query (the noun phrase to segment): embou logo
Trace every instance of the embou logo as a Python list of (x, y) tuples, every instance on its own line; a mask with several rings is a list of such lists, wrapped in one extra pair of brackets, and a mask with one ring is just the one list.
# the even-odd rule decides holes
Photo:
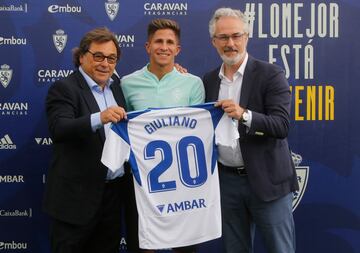
[(26, 39), (27, 38), (16, 38), (13, 36), (10, 37), (12, 38), (0, 37), (0, 45), (25, 45), (27, 44)]
[(117, 15), (119, 8), (119, 2), (118, 4), (117, 0), (107, 0), (109, 1), (105, 2), (105, 9), (107, 14), (111, 21), (113, 21)]
[(23, 249), (27, 249), (27, 243), (21, 242), (18, 243), (13, 241), (11, 242), (6, 242), (0, 241), (0, 250), (8, 250)]
[(81, 13), (81, 6), (71, 6), (67, 4), (66, 6), (52, 5), (51, 4), (48, 8), (48, 12), (53, 13)]
[(297, 176), (299, 187), (299, 191), (295, 192), (293, 202), (293, 211), (294, 211), (300, 202), (303, 196), (306, 189), (309, 175), (309, 166), (299, 166), (302, 161), (302, 157), (298, 154), (296, 154), (293, 152), (291, 152), (292, 158), (295, 165)]
[(8, 134), (7, 134), (2, 138), (0, 140), (0, 149), (16, 149), (16, 145), (13, 142)]
[(9, 65), (5, 64), (3, 65), (1, 65), (0, 74), (0, 81), (4, 88), (6, 88), (9, 84), (11, 80), (13, 71), (11, 70)]
[(63, 30), (60, 29), (56, 31), (56, 34), (53, 34), (53, 42), (58, 52), (61, 53), (65, 47), (67, 42), (67, 36)]

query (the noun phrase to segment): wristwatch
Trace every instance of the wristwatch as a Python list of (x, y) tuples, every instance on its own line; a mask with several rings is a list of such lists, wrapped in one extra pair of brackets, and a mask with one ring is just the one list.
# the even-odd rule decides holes
[(245, 110), (242, 115), (241, 120), (242, 123), (246, 123), (250, 118), (250, 116), (247, 110)]

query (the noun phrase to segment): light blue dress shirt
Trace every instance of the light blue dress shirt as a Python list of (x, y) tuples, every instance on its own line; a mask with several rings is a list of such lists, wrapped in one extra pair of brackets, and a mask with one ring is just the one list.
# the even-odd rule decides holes
[[(100, 112), (103, 111), (112, 106), (118, 106), (116, 102), (111, 89), (110, 90), (110, 86), (114, 80), (109, 79), (103, 90), (91, 77), (87, 75), (81, 67), (78, 69), (85, 79), (101, 111), (96, 113), (91, 114), (91, 126), (94, 133), (98, 128), (104, 127), (105, 136), (107, 136), (111, 123), (108, 123), (104, 125), (101, 123)], [(123, 175), (124, 173), (124, 167), (114, 172), (108, 170), (107, 177), (107, 181)]]

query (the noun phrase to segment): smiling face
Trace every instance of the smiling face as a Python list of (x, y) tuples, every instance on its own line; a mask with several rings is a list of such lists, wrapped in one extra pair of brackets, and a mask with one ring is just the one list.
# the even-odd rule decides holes
[(80, 64), (85, 73), (91, 77), (96, 83), (102, 87), (104, 87), (107, 82), (112, 75), (115, 69), (116, 63), (110, 64), (106, 58), (101, 62), (95, 61), (93, 56), (90, 52), (95, 53), (93, 54), (100, 53), (106, 56), (112, 56), (117, 57), (117, 51), (113, 41), (108, 41), (103, 43), (97, 43), (93, 42), (90, 44), (89, 51), (84, 54), (80, 56)]
[[(236, 17), (231, 17), (226, 16), (219, 18), (215, 24), (215, 31), (214, 36), (212, 40), (213, 45), (217, 50), (224, 63), (228, 65), (240, 65), (244, 59), (246, 53), (246, 49), (248, 40), (248, 34), (244, 32), (244, 24), (240, 19)], [(240, 35), (243, 34), (241, 37), (235, 40), (233, 35)], [(226, 41), (218, 39), (222, 37), (228, 37)]]
[(159, 29), (150, 37), (148, 41), (145, 45), (147, 53), (149, 54), (150, 60), (150, 66), (154, 66), (168, 69), (171, 71), (174, 65), (175, 58), (180, 51), (180, 47), (178, 39), (175, 34), (173, 30), (169, 29)]

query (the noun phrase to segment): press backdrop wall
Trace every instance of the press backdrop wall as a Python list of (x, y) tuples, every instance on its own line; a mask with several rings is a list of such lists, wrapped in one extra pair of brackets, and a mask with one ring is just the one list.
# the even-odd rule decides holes
[[(201, 76), (221, 63), (209, 37), (208, 22), (215, 8), (226, 6), (241, 9), (250, 17), (252, 30), (248, 46), (249, 53), (258, 58), (281, 65), (285, 70), (293, 95), (289, 141), (297, 167), (301, 189), (294, 199), (294, 211), (297, 239), (297, 253), (360, 253), (360, 187), (360, 133), (360, 87), (360, 63), (360, 2), (356, 0), (330, 1), (303, 1), (177, 0), (147, 0), (70, 0), (66, 1), (0, 0), (0, 252), (16, 252), (49, 253), (48, 219), (40, 209), (52, 145), (47, 128), (44, 102), (48, 89), (54, 81), (67, 76), (73, 71), (71, 49), (77, 46), (85, 32), (99, 26), (106, 26), (116, 34), (123, 54), (116, 70), (122, 76), (143, 67), (148, 59), (144, 49), (147, 23), (152, 19), (162, 17), (174, 19), (180, 23), (182, 30), (182, 50), (176, 61), (187, 68), (191, 73)], [(221, 239), (200, 245), (200, 252), (222, 252)], [(256, 243), (256, 253), (265, 252), (258, 237)], [(123, 237), (119, 250), (126, 253), (126, 241)]]

